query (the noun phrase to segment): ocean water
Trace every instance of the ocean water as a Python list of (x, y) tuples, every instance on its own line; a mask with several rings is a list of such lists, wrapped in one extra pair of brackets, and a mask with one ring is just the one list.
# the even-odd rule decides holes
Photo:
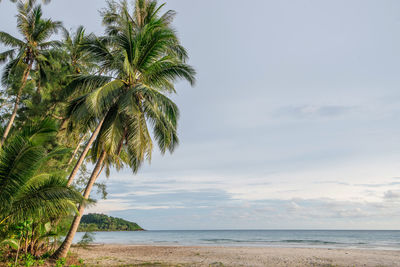
[[(95, 232), (95, 238), (94, 243), (115, 244), (139, 244), (162, 245), (189, 246), (246, 246), (269, 247), (308, 247), (331, 248), (350, 248), (400, 250), (400, 231), (351, 230), (192, 230), (184, 230), (178, 231), (167, 230), (163, 231), (111, 232)], [(81, 239), (84, 233), (77, 233), (74, 240), (75, 243)]]

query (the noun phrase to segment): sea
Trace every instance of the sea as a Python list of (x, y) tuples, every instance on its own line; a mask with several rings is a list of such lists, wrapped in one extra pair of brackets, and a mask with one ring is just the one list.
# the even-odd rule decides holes
[[(184, 246), (223, 246), (268, 247), (296, 247), (319, 248), (344, 248), (367, 249), (390, 250), (400, 250), (400, 230), (382, 230), (163, 230), (153, 231), (114, 232), (94, 232), (94, 239), (93, 243), (100, 244), (124, 244), (147, 245)], [(74, 241), (75, 244), (80, 241), (84, 233), (81, 232), (76, 234)]]

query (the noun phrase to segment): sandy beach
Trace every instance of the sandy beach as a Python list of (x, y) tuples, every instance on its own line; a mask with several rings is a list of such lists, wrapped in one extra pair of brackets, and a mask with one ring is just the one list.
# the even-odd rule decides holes
[(78, 257), (83, 259), (86, 265), (91, 266), (377, 266), (381, 267), (386, 266), (400, 266), (400, 251), (376, 250), (340, 249), (298, 248), (236, 247), (200, 247), (125, 245), (94, 245), (85, 249), (77, 247), (72, 248), (72, 252), (77, 254)]

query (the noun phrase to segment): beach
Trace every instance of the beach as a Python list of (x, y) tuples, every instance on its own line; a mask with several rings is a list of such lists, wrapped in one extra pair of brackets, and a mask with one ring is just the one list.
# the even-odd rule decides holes
[(381, 266), (400, 266), (400, 251), (390, 250), (348, 249), (310, 248), (257, 247), (185, 246), (169, 246), (135, 245), (100, 244), (83, 248), (75, 246), (71, 250), (79, 258), (83, 259), (86, 265), (91, 266)]

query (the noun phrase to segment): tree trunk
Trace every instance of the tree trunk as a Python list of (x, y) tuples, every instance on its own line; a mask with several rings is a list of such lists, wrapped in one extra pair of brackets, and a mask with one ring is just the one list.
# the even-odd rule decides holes
[(104, 163), (101, 168), (97, 175), (96, 179), (99, 177), (103, 170), (105, 166), (105, 163)]
[[(52, 258), (65, 258), (69, 250), (72, 243), (74, 237), (79, 226), (84, 210), (84, 205), (80, 205), (78, 211), (79, 209), (79, 214), (75, 216), (69, 231), (62, 244), (52, 256)], [(102, 166), (106, 156), (106, 152), (103, 150), (100, 156), (92, 173), (84, 193), (84, 199), (88, 199), (93, 186), (97, 178)]]
[(79, 141), (77, 146), (76, 147), (76, 148), (71, 156), (71, 157), (68, 162), (67, 165), (67, 169), (69, 166), (72, 162), (79, 149), (81, 146), (81, 144), (84, 139), (86, 135), (87, 134), (84, 134)]
[(32, 67), (32, 63), (30, 64), (29, 64), (27, 68), (24, 72), (22, 80), (22, 83), (18, 91), (16, 99), (14, 105), (13, 111), (9, 121), (4, 131), (3, 136), (0, 143), (0, 148), (2, 147), (9, 133), (14, 122), (15, 118), (17, 114), (18, 108), (21, 98), (22, 92), (27, 82), (28, 77), (30, 73), (30, 71)]
[(85, 148), (76, 164), (69, 177), (68, 181), (67, 186), (70, 186), (72, 183), (74, 179), (88, 152), (91, 146), (98, 134), (104, 121), (105, 117), (99, 122), (99, 123), (89, 140)]
[(18, 247), (17, 251), (14, 265), (17, 266), (18, 259), (20, 248), (20, 246), (22, 238), (22, 233), (18, 243)]

